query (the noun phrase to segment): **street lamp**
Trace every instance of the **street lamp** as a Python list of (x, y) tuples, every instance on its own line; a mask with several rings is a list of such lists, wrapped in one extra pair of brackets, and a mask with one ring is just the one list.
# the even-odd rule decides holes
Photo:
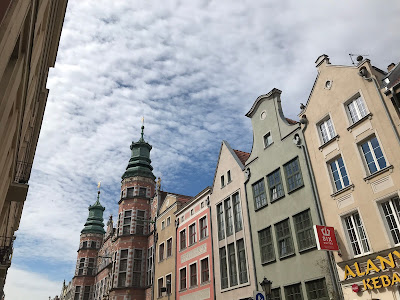
[(266, 299), (269, 299), (271, 294), (271, 289), (272, 281), (268, 280), (265, 276), (263, 280), (263, 281), (259, 283), (262, 289), (265, 293), (266, 297)]

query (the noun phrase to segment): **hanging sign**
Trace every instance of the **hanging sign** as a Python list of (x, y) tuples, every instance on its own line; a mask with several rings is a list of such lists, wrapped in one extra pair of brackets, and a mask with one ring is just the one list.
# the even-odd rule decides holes
[(314, 231), (317, 243), (318, 250), (337, 251), (339, 251), (339, 248), (336, 239), (335, 235), (335, 231), (333, 227), (317, 225), (314, 225)]

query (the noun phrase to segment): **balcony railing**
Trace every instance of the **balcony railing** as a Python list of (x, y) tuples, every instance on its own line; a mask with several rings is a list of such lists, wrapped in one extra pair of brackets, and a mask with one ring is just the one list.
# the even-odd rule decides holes
[(0, 265), (6, 265), (11, 263), (11, 258), (13, 251), (13, 242), (15, 238), (16, 237), (8, 237), (0, 236)]
[(28, 183), (30, 177), (32, 165), (33, 164), (22, 161), (18, 161), (16, 167), (16, 169), (14, 181), (16, 183), (20, 183), (24, 184)]

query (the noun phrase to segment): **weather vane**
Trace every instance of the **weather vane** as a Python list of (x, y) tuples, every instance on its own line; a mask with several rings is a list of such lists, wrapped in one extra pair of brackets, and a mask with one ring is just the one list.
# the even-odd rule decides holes
[(144, 117), (143, 115), (141, 119), (142, 121), (142, 125), (144, 125)]

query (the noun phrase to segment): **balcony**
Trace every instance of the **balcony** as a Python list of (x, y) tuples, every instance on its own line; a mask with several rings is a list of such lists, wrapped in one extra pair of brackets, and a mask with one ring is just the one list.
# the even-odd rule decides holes
[(13, 242), (15, 239), (15, 237), (8, 237), (0, 236), (0, 268), (9, 267), (11, 264), (11, 259), (13, 251)]
[(27, 162), (21, 161), (17, 161), (15, 175), (14, 181), (15, 183), (26, 184), (28, 183), (30, 177), (32, 166), (32, 164)]

